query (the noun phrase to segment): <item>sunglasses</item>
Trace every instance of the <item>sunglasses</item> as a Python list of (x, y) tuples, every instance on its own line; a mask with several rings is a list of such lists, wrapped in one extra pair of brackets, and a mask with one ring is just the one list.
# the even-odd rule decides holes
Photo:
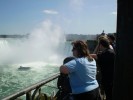
[(73, 46), (72, 51), (76, 50), (75, 46), (74, 48)]

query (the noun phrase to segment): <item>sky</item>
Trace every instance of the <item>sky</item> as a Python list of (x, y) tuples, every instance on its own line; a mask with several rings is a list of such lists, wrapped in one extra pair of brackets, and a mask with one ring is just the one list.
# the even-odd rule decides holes
[[(52, 25), (60, 27), (62, 33), (69, 34), (100, 34), (104, 29), (105, 33), (112, 33), (116, 32), (117, 2), (117, 0), (0, 0), (0, 34), (25, 34), (30, 33), (34, 30), (39, 27), (47, 29), (45, 24), (44, 27), (41, 27), (43, 23), (47, 24), (47, 22), (52, 24)], [(52, 26), (49, 28), (52, 29)]]

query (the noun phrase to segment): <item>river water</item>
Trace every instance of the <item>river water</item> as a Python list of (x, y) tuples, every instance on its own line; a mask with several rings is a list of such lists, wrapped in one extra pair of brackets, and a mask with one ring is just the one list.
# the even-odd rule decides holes
[[(58, 41), (49, 42), (47, 41), (40, 41), (40, 39), (34, 39), (34, 41), (30, 39), (26, 38), (19, 39), (15, 38), (1, 38), (0, 41), (0, 100), (6, 96), (21, 90), (46, 78), (52, 75), (57, 72), (59, 72), (59, 66), (61, 65), (64, 58), (71, 55), (71, 47), (70, 42), (66, 42), (65, 40), (60, 42)], [(26, 67), (30, 67), (30, 69), (23, 70), (19, 70), (20, 65), (21, 66)]]

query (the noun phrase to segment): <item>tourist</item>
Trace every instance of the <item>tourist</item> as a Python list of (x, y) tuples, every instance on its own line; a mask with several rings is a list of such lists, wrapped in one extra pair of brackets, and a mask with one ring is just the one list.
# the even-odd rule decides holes
[[(56, 95), (57, 99), (58, 100), (70, 100), (72, 91), (71, 88), (69, 80), (68, 74), (66, 74), (60, 73), (60, 77), (59, 75), (57, 82), (57, 86), (59, 90)], [(74, 57), (67, 57), (63, 60), (63, 64), (64, 64), (74, 59)]]
[(109, 40), (104, 38), (100, 40), (98, 46), (99, 44), (99, 49), (101, 52), (97, 54), (91, 54), (91, 56), (97, 60), (97, 63), (100, 68), (101, 74), (101, 83), (103, 88), (105, 92), (106, 98), (106, 100), (112, 100), (112, 93), (113, 83), (114, 71), (114, 67), (115, 53), (113, 49), (110, 49), (109, 44), (110, 46)]
[(110, 42), (110, 43), (112, 46), (115, 52), (116, 46), (116, 40), (114, 34), (108, 34), (107, 36)]
[(69, 62), (65, 64), (60, 67), (60, 72), (66, 74), (68, 74), (69, 75), (70, 83), (72, 90), (72, 92), (74, 100), (97, 100), (99, 96), (99, 87), (98, 83), (96, 79), (96, 73), (97, 73), (96, 69), (97, 69), (95, 60), (92, 58), (88, 50), (88, 46), (87, 46), (86, 42), (79, 40), (77, 41), (72, 42), (73, 47), (72, 51), (75, 58), (76, 59), (72, 60)]
[[(95, 53), (96, 54), (100, 52), (99, 47), (99, 41), (102, 39), (108, 39), (109, 40), (107, 36), (100, 35), (98, 38), (97, 43), (98, 41), (96, 48), (95, 48), (93, 53)], [(110, 43), (109, 48), (112, 49), (113, 49), (113, 47)]]

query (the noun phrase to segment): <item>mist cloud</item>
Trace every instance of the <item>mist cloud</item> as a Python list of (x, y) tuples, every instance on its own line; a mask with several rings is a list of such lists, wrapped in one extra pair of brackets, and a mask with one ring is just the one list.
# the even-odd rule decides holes
[(65, 42), (65, 38), (60, 27), (60, 26), (57, 25), (53, 23), (49, 20), (45, 20), (37, 27), (32, 31), (28, 38), (15, 40), (16, 39), (12, 40), (16, 43), (15, 44), (11, 43), (9, 43), (5, 40), (1, 40), (4, 46), (4, 47), (0, 49), (0, 61), (3, 62), (8, 63), (15, 62), (13, 63), (25, 62), (42, 61), (50, 63), (58, 63), (62, 62), (62, 59), (63, 55), (61, 53), (63, 49), (62, 47), (61, 49), (61, 45), (65, 45), (63, 43)]

